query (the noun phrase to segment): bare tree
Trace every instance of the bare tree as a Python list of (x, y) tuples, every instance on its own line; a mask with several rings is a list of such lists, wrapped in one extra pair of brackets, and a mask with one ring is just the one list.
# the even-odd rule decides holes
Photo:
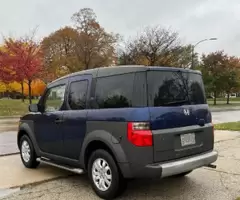
[(106, 32), (100, 25), (96, 20), (96, 16), (92, 9), (88, 8), (84, 8), (79, 11), (72, 16), (72, 19), (75, 23), (76, 28), (79, 34), (79, 37), (76, 44), (76, 50), (78, 59), (83, 63), (84, 69), (87, 69), (95, 67), (110, 65), (113, 61), (115, 57), (115, 46), (120, 36), (115, 34)]
[(93, 10), (94, 9), (88, 8), (85, 8), (81, 9), (77, 12), (73, 14), (72, 18), (71, 18), (74, 23), (76, 27), (80, 32), (84, 32), (85, 34), (89, 35), (94, 31), (94, 27), (92, 25), (97, 23), (96, 18), (97, 20), (97, 17)]
[(126, 48), (129, 53), (134, 61), (132, 61), (137, 63), (142, 62), (147, 62), (147, 65), (165, 65), (169, 63), (172, 59), (172, 52), (177, 49), (180, 45), (180, 41), (178, 37), (178, 33), (174, 32), (170, 31), (172, 30), (165, 29), (159, 26), (154, 26), (156, 27), (147, 27), (134, 39), (129, 42), (128, 43)]

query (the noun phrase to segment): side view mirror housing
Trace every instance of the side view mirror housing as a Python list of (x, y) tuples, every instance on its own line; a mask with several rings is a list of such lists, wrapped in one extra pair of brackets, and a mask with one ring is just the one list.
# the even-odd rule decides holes
[(29, 107), (29, 111), (32, 112), (39, 112), (39, 108), (37, 104), (30, 104)]

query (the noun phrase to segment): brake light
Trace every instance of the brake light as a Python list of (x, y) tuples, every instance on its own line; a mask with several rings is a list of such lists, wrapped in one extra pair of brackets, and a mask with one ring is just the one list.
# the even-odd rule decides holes
[(152, 132), (151, 132), (149, 123), (145, 122), (130, 122), (128, 123), (127, 132), (128, 140), (133, 144), (136, 146), (143, 147), (148, 146), (152, 146), (153, 144), (153, 139)]

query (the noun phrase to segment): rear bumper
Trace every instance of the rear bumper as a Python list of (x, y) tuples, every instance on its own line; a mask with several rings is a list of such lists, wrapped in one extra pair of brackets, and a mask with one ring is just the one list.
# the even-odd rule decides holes
[(164, 164), (161, 164), (162, 172), (161, 177), (166, 177), (178, 174), (189, 171), (193, 170), (200, 167), (206, 166), (216, 161), (218, 156), (218, 154), (216, 151), (212, 151), (212, 152), (197, 156), (182, 160), (168, 163)]
[(218, 156), (218, 155), (217, 151), (212, 151), (207, 153), (195, 156), (194, 156), (179, 160), (170, 162), (160, 163), (149, 164), (143, 167), (137, 166), (131, 167), (132, 177), (137, 178), (149, 178), (160, 177), (162, 178), (171, 176), (179, 174), (196, 169), (202, 167), (206, 166), (213, 163), (217, 160)]

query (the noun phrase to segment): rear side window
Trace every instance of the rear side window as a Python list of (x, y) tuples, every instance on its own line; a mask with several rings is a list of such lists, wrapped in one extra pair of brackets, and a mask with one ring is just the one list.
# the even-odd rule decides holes
[(97, 78), (96, 91), (96, 100), (99, 108), (121, 108), (132, 107), (133, 90), (134, 74), (135, 73), (131, 73), (129, 74), (125, 74), (106, 77), (103, 77)]
[(82, 80), (84, 81), (80, 81), (72, 82), (70, 85), (69, 93), (68, 97), (68, 101), (69, 107), (73, 110), (82, 110), (86, 108), (86, 102), (88, 87), (88, 81), (86, 80)]
[(153, 107), (162, 106), (168, 106), (189, 105), (206, 104), (205, 92), (201, 74), (183, 72), (179, 71), (149, 71), (147, 74), (148, 90), (148, 94), (149, 106), (155, 106)]

